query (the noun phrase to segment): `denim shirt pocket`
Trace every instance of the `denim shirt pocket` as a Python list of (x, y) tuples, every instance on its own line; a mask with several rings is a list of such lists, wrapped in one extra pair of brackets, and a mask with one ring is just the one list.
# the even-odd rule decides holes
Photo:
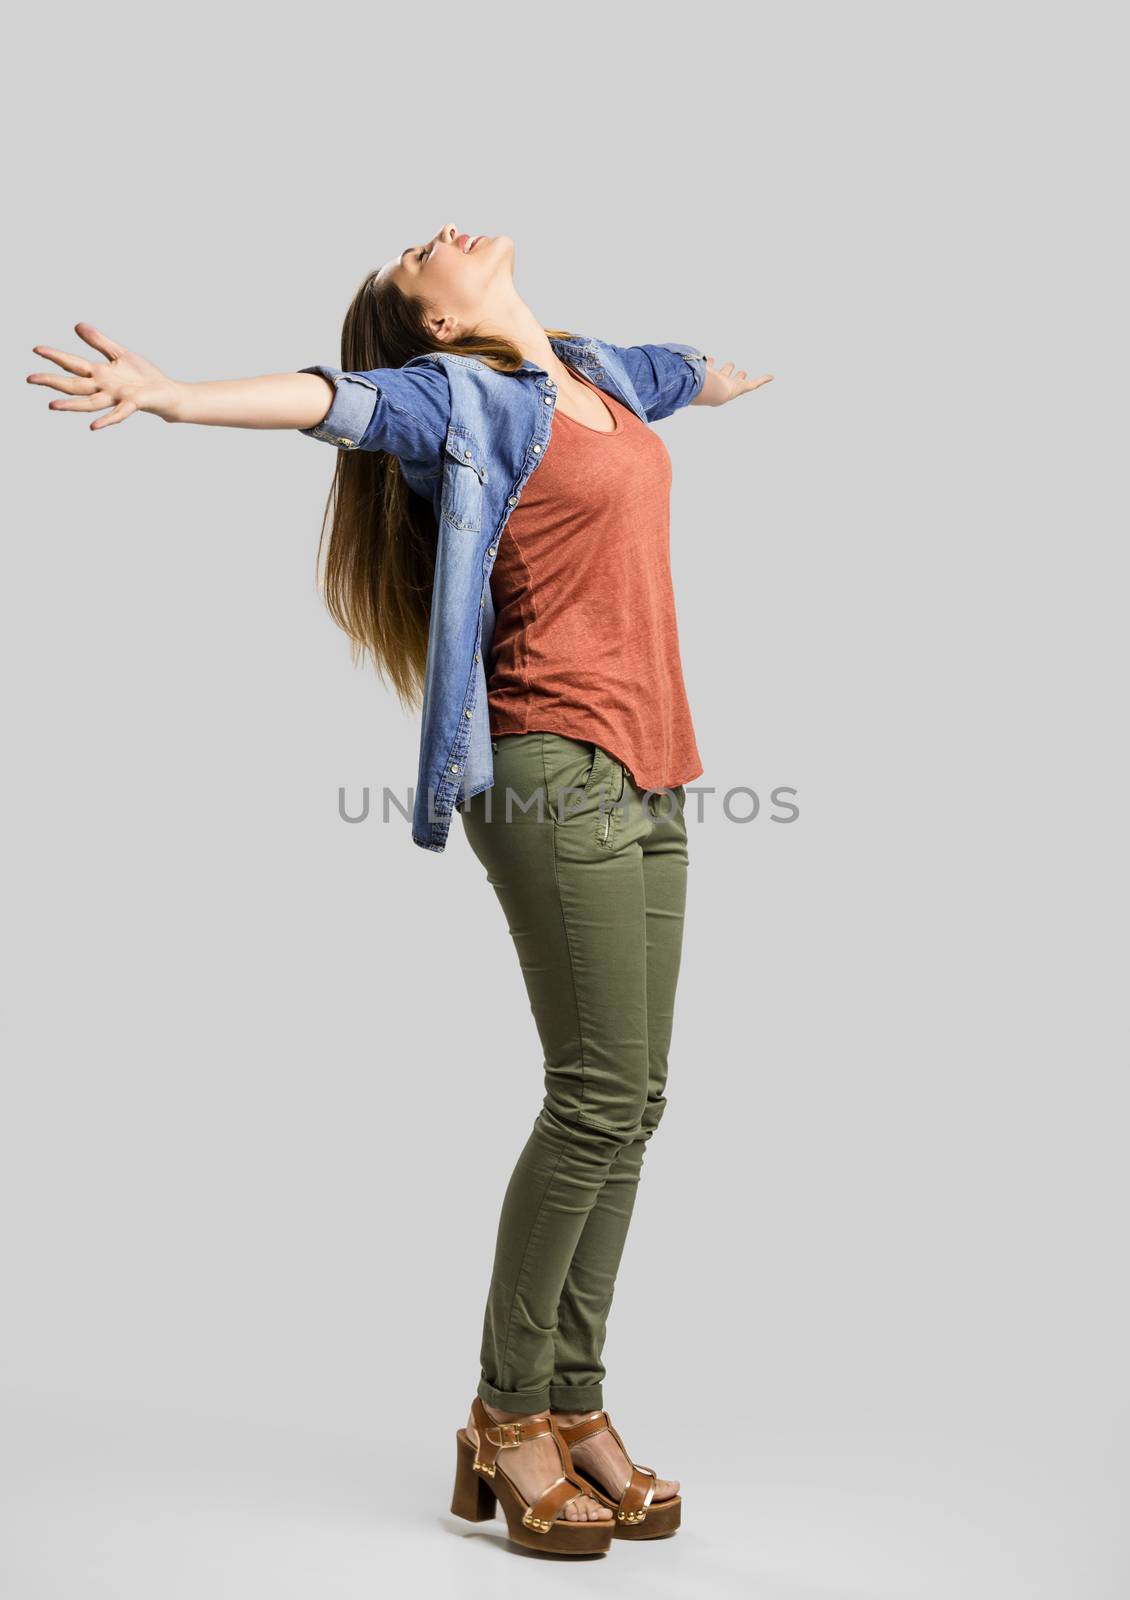
[(448, 430), (445, 441), (443, 478), (440, 511), (443, 520), (456, 529), (474, 533), (479, 531), (482, 519), (483, 485), (488, 477), (484, 452), (473, 436), (463, 429), (453, 427)]

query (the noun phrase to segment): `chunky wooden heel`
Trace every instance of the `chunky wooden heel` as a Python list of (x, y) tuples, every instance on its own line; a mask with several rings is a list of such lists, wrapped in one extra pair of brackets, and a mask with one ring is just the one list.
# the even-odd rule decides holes
[(457, 1453), (455, 1480), (451, 1508), (453, 1514), (472, 1522), (480, 1522), (494, 1519), (497, 1507), (497, 1500), (489, 1485), (474, 1469), (474, 1448), (461, 1432), (456, 1433)]
[(682, 1500), (679, 1493), (657, 1502), (653, 1498), (658, 1476), (654, 1469), (634, 1463), (605, 1410), (599, 1410), (574, 1424), (554, 1423), (568, 1446), (573, 1446), (606, 1429), (621, 1447), (630, 1464), (629, 1477), (618, 1499), (610, 1495), (588, 1470), (575, 1463), (574, 1471), (590, 1495), (614, 1512), (614, 1537), (634, 1539), (651, 1539), (674, 1534), (680, 1525)]
[[(476, 1395), (470, 1407), (478, 1440), (478, 1447), (463, 1428), (456, 1431), (457, 1461), (451, 1512), (474, 1523), (491, 1519), (500, 1503), (506, 1520), (509, 1540), (520, 1545), (548, 1553), (571, 1555), (590, 1555), (605, 1553), (612, 1542), (614, 1521), (582, 1522), (565, 1520), (558, 1515), (569, 1501), (592, 1492), (573, 1471), (568, 1449), (554, 1421), (548, 1417), (508, 1423), (494, 1422)], [(500, 1451), (544, 1435), (552, 1435), (557, 1445), (563, 1471), (530, 1505), (497, 1462)]]

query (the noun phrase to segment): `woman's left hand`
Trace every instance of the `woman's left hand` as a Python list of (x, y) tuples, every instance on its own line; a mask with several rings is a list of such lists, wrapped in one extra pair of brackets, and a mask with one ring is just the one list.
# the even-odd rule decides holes
[(713, 368), (713, 356), (706, 356), (708, 365), (703, 386), (693, 404), (717, 406), (772, 381), (773, 374), (764, 374), (751, 379), (744, 369), (734, 370), (734, 362), (728, 362), (720, 369)]

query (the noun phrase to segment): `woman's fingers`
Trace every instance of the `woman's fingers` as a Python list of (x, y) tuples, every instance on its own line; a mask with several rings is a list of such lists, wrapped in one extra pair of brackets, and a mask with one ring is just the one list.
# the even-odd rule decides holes
[(83, 340), (98, 350), (110, 360), (118, 359), (126, 353), (125, 349), (100, 331), (91, 324), (86, 322), (81, 322), (75, 325), (75, 330)]
[(32, 348), (56, 363), (69, 377), (53, 371), (29, 374), (27, 382), (54, 388), (69, 399), (51, 402), (51, 409), (107, 412), (90, 425), (94, 430), (120, 423), (137, 411), (149, 410), (170, 421), (177, 396), (177, 386), (151, 362), (108, 336), (89, 322), (75, 323), (75, 331), (100, 354), (98, 361), (41, 345)]
[(54, 400), (49, 403), (49, 409), (87, 412), (103, 409), (114, 404), (114, 398), (99, 389), (92, 393), (75, 399)]
[(715, 370), (719, 376), (727, 380), (730, 387), (726, 399), (732, 399), (738, 395), (755, 389), (773, 380), (773, 374), (764, 374), (751, 378), (747, 369), (735, 369), (735, 362), (726, 362), (722, 367), (714, 368), (714, 356), (707, 354), (705, 358), (707, 364)]
[[(53, 361), (69, 372), (84, 376), (90, 376), (91, 364), (87, 358), (74, 355), (47, 346), (36, 346), (32, 348), (36, 354)], [(46, 381), (50, 375), (34, 375), (27, 381)]]
[(27, 382), (34, 384), (39, 384), (51, 387), (63, 393), (73, 395), (90, 394), (99, 387), (92, 377), (78, 377), (68, 378), (54, 373), (28, 374)]
[(134, 402), (128, 400), (124, 400), (105, 416), (97, 419), (89, 425), (92, 431), (121, 422), (127, 418), (138, 409)]

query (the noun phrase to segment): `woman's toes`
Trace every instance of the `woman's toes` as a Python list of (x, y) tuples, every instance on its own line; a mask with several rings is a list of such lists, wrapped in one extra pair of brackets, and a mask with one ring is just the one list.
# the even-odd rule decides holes
[(678, 1492), (680, 1485), (678, 1480), (659, 1480), (652, 1500), (669, 1499)]
[(611, 1516), (611, 1512), (589, 1496), (578, 1496), (566, 1503), (565, 1514), (570, 1520), (589, 1521), (606, 1520)]

